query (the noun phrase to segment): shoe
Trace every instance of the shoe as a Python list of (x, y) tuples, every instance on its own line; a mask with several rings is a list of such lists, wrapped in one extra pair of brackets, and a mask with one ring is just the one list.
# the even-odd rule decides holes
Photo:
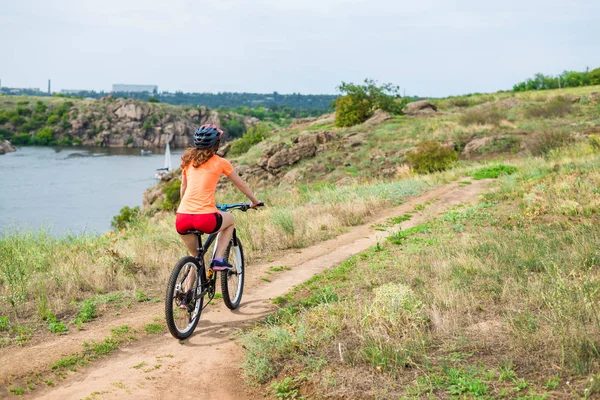
[(180, 305), (179, 308), (184, 309), (188, 309), (188, 306), (192, 298), (193, 291), (191, 290), (185, 293)]
[(221, 261), (213, 260), (212, 265), (213, 270), (218, 271), (230, 270), (233, 269), (233, 266), (227, 262), (225, 261)]

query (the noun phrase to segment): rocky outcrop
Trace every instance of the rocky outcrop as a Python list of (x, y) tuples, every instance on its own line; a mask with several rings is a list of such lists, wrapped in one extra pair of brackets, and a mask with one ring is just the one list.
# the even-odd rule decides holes
[(386, 111), (384, 111), (379, 109), (374, 112), (374, 113), (370, 118), (365, 121), (365, 124), (370, 125), (375, 125), (380, 124), (383, 122), (392, 118), (390, 114)]
[(578, 103), (581, 99), (581, 97), (577, 95), (570, 94), (566, 93), (568, 94), (562, 94), (555, 96), (554, 96), (547, 98), (546, 102), (548, 103), (553, 101), (557, 99), (562, 99), (568, 102), (573, 103)]
[(16, 151), (16, 148), (12, 145), (10, 141), (6, 140), (0, 140), (0, 154), (4, 154), (9, 152), (13, 152)]
[(324, 144), (338, 138), (337, 134), (329, 131), (320, 131), (316, 132), (304, 132), (292, 139), (292, 144), (288, 145), (284, 143), (276, 143), (267, 148), (258, 162), (258, 166), (272, 173), (277, 173), (283, 166), (290, 166), (303, 159), (314, 157), (317, 152), (323, 149)]
[(428, 100), (421, 100), (423, 101), (418, 101), (407, 104), (403, 111), (405, 114), (414, 116), (419, 115), (424, 115), (435, 114), (437, 111), (437, 107)]
[[(201, 107), (181, 107), (163, 104), (148, 103), (143, 101), (107, 96), (98, 100), (88, 100), (56, 102), (49, 106), (48, 114), (57, 118), (53, 123), (47, 123), (46, 127), (51, 128), (54, 140), (58, 142), (65, 141), (88, 146), (113, 147), (131, 147), (142, 148), (163, 147), (168, 143), (174, 148), (183, 148), (190, 145), (193, 132), (197, 126), (208, 123), (221, 127), (221, 119), (226, 120), (233, 117), (228, 114), (221, 115), (216, 111)], [(256, 118), (236, 116), (247, 127), (261, 123)], [(12, 126), (10, 122), (1, 127), (17, 132), (17, 126)], [(56, 108), (68, 109), (58, 114), (51, 114)], [(33, 137), (40, 129), (36, 129), (28, 133)], [(226, 131), (224, 140), (228, 140)]]
[(502, 100), (489, 102), (484, 103), (473, 107), (473, 109), (482, 110), (494, 108), (507, 110), (510, 109), (521, 106), (524, 103), (520, 100), (515, 98), (507, 98)]

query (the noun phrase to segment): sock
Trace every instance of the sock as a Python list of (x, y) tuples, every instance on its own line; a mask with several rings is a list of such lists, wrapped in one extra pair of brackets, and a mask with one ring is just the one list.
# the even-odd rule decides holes
[(225, 260), (223, 258), (214, 258), (214, 261), (217, 261), (221, 263)]

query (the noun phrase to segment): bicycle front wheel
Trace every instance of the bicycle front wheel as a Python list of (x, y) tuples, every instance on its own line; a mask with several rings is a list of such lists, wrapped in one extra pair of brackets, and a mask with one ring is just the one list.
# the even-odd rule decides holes
[(172, 272), (167, 287), (165, 302), (165, 313), (167, 326), (171, 334), (178, 339), (186, 339), (192, 334), (198, 323), (202, 309), (204, 296), (195, 299), (198, 290), (199, 278), (201, 271), (197, 259), (188, 255), (179, 260)]
[(238, 238), (237, 241), (237, 246), (233, 246), (233, 243), (229, 243), (224, 258), (233, 266), (232, 270), (221, 271), (221, 289), (224, 302), (227, 307), (232, 310), (238, 308), (242, 298), (245, 272), (244, 258), (242, 245)]

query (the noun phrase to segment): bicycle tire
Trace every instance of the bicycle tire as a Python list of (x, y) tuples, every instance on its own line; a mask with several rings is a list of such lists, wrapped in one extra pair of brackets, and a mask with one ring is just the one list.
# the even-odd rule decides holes
[[(174, 301), (176, 288), (178, 284), (177, 280), (181, 271), (186, 265), (191, 264), (196, 268), (196, 273), (200, 275), (202, 273), (200, 267), (196, 258), (189, 256), (180, 259), (175, 266), (168, 281), (165, 299), (165, 316), (168, 329), (171, 334), (176, 338), (182, 340), (187, 338), (192, 335), (199, 321), (202, 310), (204, 296), (197, 299), (192, 312), (195, 313), (190, 317), (190, 321), (185, 330), (179, 329), (176, 324), (174, 312)], [(185, 312), (178, 308), (177, 307), (176, 312)], [(194, 286), (193, 290), (196, 291), (197, 286)]]
[[(225, 304), (229, 309), (233, 310), (239, 307), (243, 293), (244, 280), (245, 274), (245, 262), (243, 252), (243, 248), (241, 242), (237, 238), (237, 246), (232, 246), (232, 243), (230, 242), (225, 252), (224, 259), (228, 261), (233, 257), (232, 261), (235, 261), (234, 268), (235, 269), (239, 266), (240, 273), (233, 270), (225, 271), (221, 271), (221, 290), (223, 299)], [(234, 279), (235, 276), (237, 279), (237, 287), (233, 297), (231, 295), (228, 283), (229, 279)]]

